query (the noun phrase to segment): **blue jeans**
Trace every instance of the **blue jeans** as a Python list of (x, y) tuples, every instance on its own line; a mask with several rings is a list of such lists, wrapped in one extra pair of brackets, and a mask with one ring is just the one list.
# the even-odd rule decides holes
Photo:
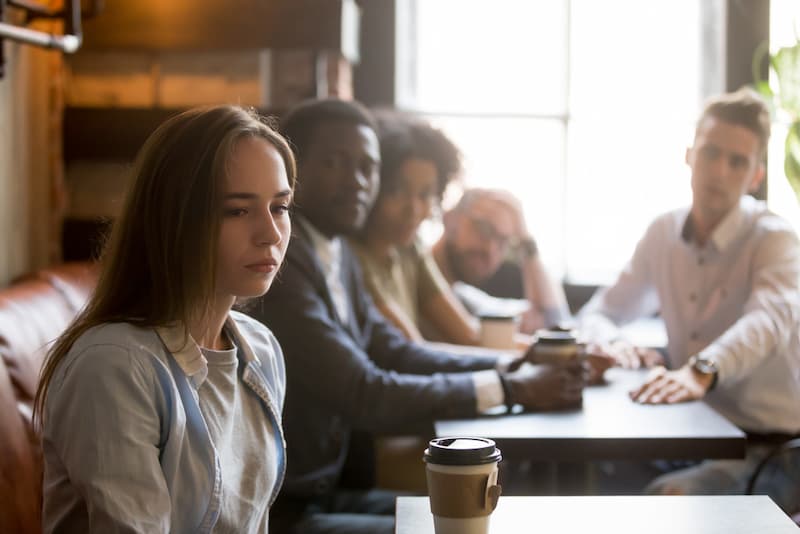
[[(759, 463), (777, 446), (775, 444), (748, 444), (745, 460), (709, 460), (688, 468), (682, 469), (659, 476), (644, 489), (647, 494), (678, 495), (732, 495), (745, 493), (748, 484)], [(794, 451), (775, 458), (760, 475), (753, 492), (757, 494), (767, 494), (785, 511), (790, 514), (800, 510), (800, 453)]]

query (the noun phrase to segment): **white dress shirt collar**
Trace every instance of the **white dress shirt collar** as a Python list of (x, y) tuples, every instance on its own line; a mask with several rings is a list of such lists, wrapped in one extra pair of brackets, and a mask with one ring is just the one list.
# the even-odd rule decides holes
[(348, 317), (348, 308), (346, 292), (341, 280), (342, 246), (342, 238), (337, 236), (330, 239), (323, 234), (307, 219), (300, 215), (296, 215), (295, 219), (306, 231), (318, 259), (322, 265), (327, 286), (342, 324), (346, 322)]
[[(729, 245), (739, 236), (741, 232), (747, 230), (749, 227), (747, 215), (755, 211), (759, 211), (759, 206), (760, 202), (748, 195), (743, 195), (738, 204), (733, 207), (723, 218), (717, 225), (712, 232), (709, 240), (719, 252), (724, 252)], [(694, 241), (693, 225), (691, 215), (691, 210), (688, 211), (681, 235), (688, 244)]]
[(299, 215), (295, 215), (295, 220), (300, 223), (307, 232), (312, 245), (320, 261), (325, 269), (326, 273), (330, 271), (335, 265), (337, 268), (341, 260), (341, 238), (337, 236), (332, 238), (328, 238), (323, 234), (309, 221), (304, 217)]

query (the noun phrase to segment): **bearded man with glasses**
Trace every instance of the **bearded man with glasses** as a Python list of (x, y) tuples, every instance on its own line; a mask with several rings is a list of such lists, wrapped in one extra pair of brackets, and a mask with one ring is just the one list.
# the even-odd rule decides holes
[(520, 203), (511, 193), (499, 189), (468, 189), (454, 208), (444, 215), (444, 233), (432, 249), (438, 268), (474, 313), (482, 300), (473, 297), (481, 294), (474, 287), (496, 297), (527, 299), (530, 309), (523, 315), (520, 330), (530, 333), (539, 328), (557, 325), (570, 317), (563, 289), (548, 274), (540, 257), (536, 242), (527, 228)]

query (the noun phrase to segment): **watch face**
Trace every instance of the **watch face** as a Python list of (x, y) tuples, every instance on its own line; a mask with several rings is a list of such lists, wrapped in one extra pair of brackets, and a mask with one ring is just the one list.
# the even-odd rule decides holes
[(711, 379), (706, 389), (707, 392), (715, 388), (718, 380), (718, 368), (715, 361), (705, 358), (694, 355), (690, 358), (688, 363), (694, 372), (698, 373)]
[(695, 358), (693, 363), (693, 367), (699, 372), (703, 374), (717, 374), (717, 367), (714, 361), (702, 358)]

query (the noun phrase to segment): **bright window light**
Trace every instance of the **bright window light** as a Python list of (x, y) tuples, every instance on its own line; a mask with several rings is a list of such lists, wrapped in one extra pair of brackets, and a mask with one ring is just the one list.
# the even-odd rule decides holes
[(639, 0), (573, 0), (569, 2), (526, 2), (518, 0), (425, 0), (415, 2), (411, 19), (414, 38), (398, 44), (406, 49), (401, 107), (421, 113), (448, 133), (465, 153), (465, 186), (503, 187), (514, 192), (524, 204), (526, 219), (551, 270), (572, 283), (609, 283), (628, 260), (649, 222), (658, 214), (690, 203), (689, 173), (683, 160), (703, 98), (701, 87), (701, 14), (698, 2), (643, 2)]

